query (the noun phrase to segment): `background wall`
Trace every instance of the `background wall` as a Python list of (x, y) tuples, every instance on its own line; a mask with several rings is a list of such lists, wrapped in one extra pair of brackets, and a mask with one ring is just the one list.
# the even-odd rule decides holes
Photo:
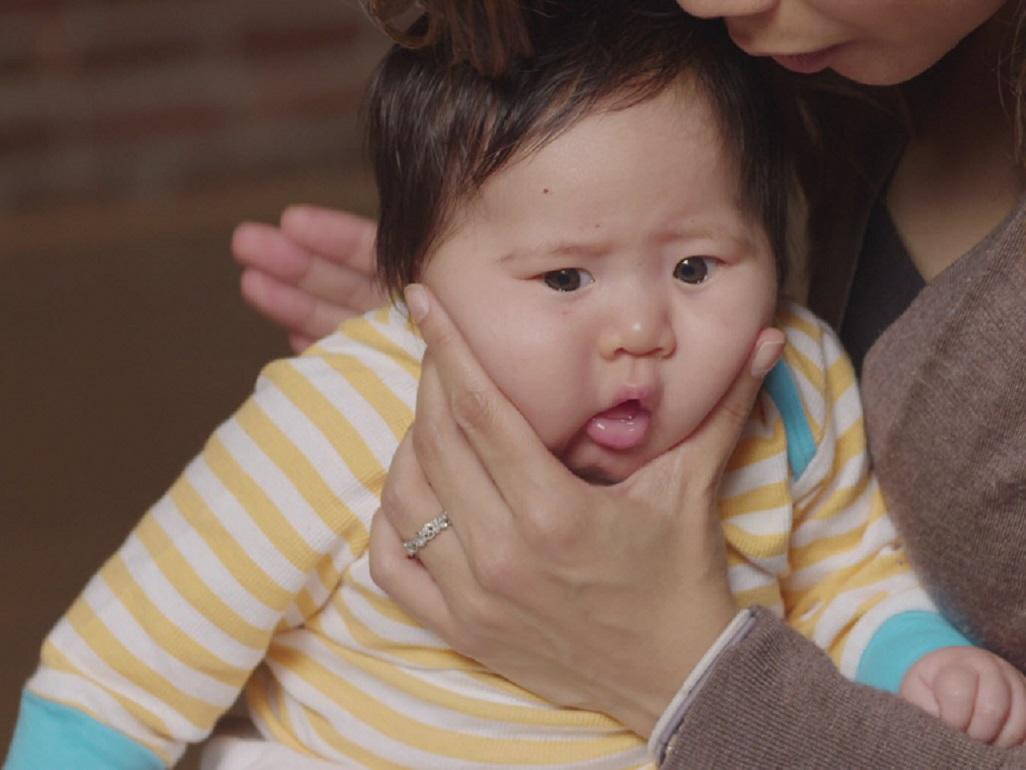
[(200, 446), (207, 433), (244, 398), (263, 363), (288, 351), (281, 334), (246, 308), (237, 295), (237, 271), (227, 250), (231, 229), (243, 218), (273, 221), (285, 203), (308, 201), (373, 213), (356, 118), (364, 82), (386, 43), (351, 0), (5, 0), (0, 6), (0, 521), (0, 574), (4, 661), (0, 669), (0, 737), (6, 750), (22, 683), (34, 667), (41, 638), (92, 573)]

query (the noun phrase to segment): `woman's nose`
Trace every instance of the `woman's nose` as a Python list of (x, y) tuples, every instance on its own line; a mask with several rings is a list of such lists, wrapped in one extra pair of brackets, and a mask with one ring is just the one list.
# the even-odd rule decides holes
[(674, 352), (676, 345), (675, 333), (669, 315), (657, 300), (637, 303), (630, 308), (621, 308), (613, 311), (607, 325), (600, 336), (599, 351), (604, 358), (613, 359), (620, 355), (627, 355), (641, 357), (668, 357)]
[(679, 6), (688, 13), (694, 16), (702, 18), (725, 18), (756, 15), (767, 12), (782, 0), (677, 0)]

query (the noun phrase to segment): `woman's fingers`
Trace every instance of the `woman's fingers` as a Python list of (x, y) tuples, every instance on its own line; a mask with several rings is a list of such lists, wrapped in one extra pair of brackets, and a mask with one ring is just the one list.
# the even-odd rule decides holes
[(375, 226), (372, 221), (349, 213), (309, 206), (295, 206), (284, 210), (280, 227), (251, 222), (239, 224), (232, 237), (232, 251), (237, 261), (245, 268), (242, 280), (242, 297), (260, 313), (287, 329), (294, 336), (290, 341), (295, 350), (303, 349), (311, 341), (333, 331), (342, 320), (380, 306), (387, 299), (375, 282), (373, 246)]
[(295, 353), (299, 354), (311, 346), (317, 341), (314, 338), (308, 337), (300, 333), (289, 333), (288, 338), (290, 347)]
[[(554, 503), (558, 499), (560, 484), (575, 480), (558, 460), (549, 452), (520, 413), (498, 389), (478, 363), (462, 336), (441, 305), (423, 285), (410, 285), (406, 290), (407, 304), (427, 344), (432, 363), (438, 375), (438, 385), (424, 402), (418, 401), (418, 414), (424, 414), (423, 407), (436, 414), (441, 412), (439, 400), (444, 399), (449, 413), (464, 435), (501, 495), (516, 512), (539, 500), (538, 489), (546, 490), (545, 498)], [(440, 455), (426, 470), (433, 483), (451, 483), (454, 489), (464, 489), (461, 465)], [(439, 426), (445, 427), (445, 417), (439, 420)], [(449, 446), (440, 440), (440, 447)]]
[[(630, 494), (644, 498), (666, 500), (665, 510), (672, 512), (682, 510), (693, 513), (699, 509), (698, 500), (714, 502), (723, 468), (734, 451), (741, 431), (748, 420), (765, 375), (778, 360), (784, 345), (784, 335), (780, 330), (769, 328), (761, 332), (747, 361), (728, 391), (695, 432), (677, 446), (651, 461), (629, 478), (623, 485)], [(705, 535), (722, 540), (720, 528), (704, 527)]]
[[(389, 520), (390, 530), (396, 533), (394, 556), (408, 559), (402, 542), (413, 538), (424, 525), (445, 510), (425, 477), (414, 449), (412, 433), (408, 433), (401, 443), (391, 463), (378, 516)], [(428, 574), (451, 608), (463, 618), (478, 605), (470, 606), (469, 601), (476, 592), (479, 581), (472, 571), (461, 538), (461, 531), (470, 511), (478, 511), (473, 502), (460, 506), (459, 512), (449, 511), (450, 528), (441, 532), (418, 552), (415, 566)], [(419, 579), (414, 569), (388, 571), (391, 576), (380, 586), (404, 606), (410, 597), (404, 593), (400, 595), (391, 590), (393, 585)], [(419, 618), (423, 624), (453, 643), (451, 622), (447, 628), (440, 627), (452, 613), (447, 609), (446, 614), (437, 618), (423, 610)], [(392, 564), (390, 557), (384, 564)]]
[[(445, 393), (437, 370), (428, 359), (424, 365), (418, 392), (417, 419), (410, 433), (415, 458), (441, 508), (449, 511), (453, 528), (463, 543), (466, 554), (464, 558), (480, 583), (489, 584), (493, 583), (489, 572), (497, 566), (488, 544), (500, 541), (504, 542), (503, 554), (509, 554), (518, 541), (512, 527), (510, 508), (491, 476), (463, 433), (450, 417)], [(399, 466), (406, 464), (403, 456)]]
[(765, 377), (779, 359), (785, 345), (785, 334), (776, 328), (767, 328), (761, 332), (745, 365), (738, 374), (730, 388), (710, 414), (686, 442), (690, 449), (688, 453), (696, 457), (714, 457), (725, 463), (734, 449), (741, 431), (748, 420), (754, 403)]
[(292, 240), (308, 249), (367, 277), (373, 276), (375, 263), (374, 242), (376, 235), (376, 224), (373, 220), (348, 212), (309, 205), (292, 205), (283, 211), (280, 221), (281, 230)]
[(242, 273), (240, 284), (241, 292), (245, 300), (259, 312), (271, 320), (287, 329), (296, 340), (289, 338), (294, 350), (299, 352), (306, 347), (310, 340), (319, 339), (334, 330), (343, 320), (354, 315), (351, 311), (316, 298), (295, 287), (277, 280), (260, 271), (248, 269)]
[(278, 228), (272, 225), (258, 222), (243, 222), (236, 227), (232, 235), (231, 250), (237, 262), (245, 267), (257, 270), (288, 284), (295, 285), (307, 274), (312, 255), (306, 248), (298, 246)]
[(369, 548), (370, 571), (372, 579), (419, 623), (442, 634), (452, 625), (449, 619), (449, 610), (443, 594), (429, 573), (419, 561), (407, 557), (402, 545), (403, 538), (379, 509), (372, 521)]

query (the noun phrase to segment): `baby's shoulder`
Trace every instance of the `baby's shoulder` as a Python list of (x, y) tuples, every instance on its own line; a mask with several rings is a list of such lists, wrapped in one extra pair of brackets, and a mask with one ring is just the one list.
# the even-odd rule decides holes
[(319, 396), (342, 408), (350, 400), (365, 400), (380, 392), (388, 399), (378, 405), (390, 412), (399, 403), (413, 406), (425, 346), (415, 327), (401, 310), (393, 306), (385, 306), (366, 314), (346, 320), (333, 332), (312, 345), (300, 355), (273, 361), (262, 370), (256, 384), (257, 398), (265, 391), (281, 391), (292, 393), (297, 400), (308, 401)]
[[(386, 307), (347, 321), (299, 355), (271, 362), (261, 371), (254, 393), (233, 420), (250, 436), (256, 454), (275, 457), (301, 494), (321, 500), (346, 500), (359, 518), (368, 521), (377, 503), (377, 496), (394, 453), (413, 420), (424, 343), (404, 315), (396, 308)], [(365, 504), (353, 505), (353, 500), (364, 500)]]
[(783, 359), (792, 367), (796, 360), (802, 360), (806, 366), (824, 372), (841, 360), (847, 361), (847, 356), (835, 331), (823, 320), (806, 307), (792, 301), (784, 301), (780, 305), (775, 316), (775, 324), (786, 334), (786, 344)]
[(861, 406), (853, 367), (836, 334), (827, 323), (803, 306), (790, 302), (781, 304), (774, 322), (786, 335), (785, 349), (778, 364), (765, 380), (764, 391), (775, 407), (774, 412), (784, 425), (792, 474), (796, 478), (801, 477), (816, 456), (822, 453), (825, 443), (836, 441), (840, 429), (862, 420)]

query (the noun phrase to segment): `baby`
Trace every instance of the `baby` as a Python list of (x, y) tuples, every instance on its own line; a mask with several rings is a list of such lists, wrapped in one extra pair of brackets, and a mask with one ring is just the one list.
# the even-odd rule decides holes
[[(688, 436), (715, 406), (742, 367), (760, 330), (776, 322), (789, 340), (727, 468), (720, 501), (733, 589), (739, 604), (768, 606), (825, 648), (848, 676), (894, 690), (929, 664), (979, 672), (981, 694), (1023, 684), (987, 674), (1001, 662), (968, 645), (932, 609), (905, 562), (869, 467), (853, 370), (827, 327), (796, 305), (777, 305), (777, 285), (785, 242), (787, 166), (769, 92), (756, 64), (737, 53), (718, 25), (690, 20), (671, 1), (621, 0), (592, 15), (554, 7), (532, 19), (536, 55), (494, 80), (447, 61), (443, 47), (390, 51), (371, 85), (370, 129), (381, 196), (380, 269), (393, 293), (415, 280), (427, 284), (452, 315), (484, 367), (557, 457), (589, 483), (616, 484)], [(388, 464), (411, 421), (424, 345), (399, 305), (345, 324), (299, 358), (266, 368), (252, 398), (227, 421), (94, 578), (45, 642), (40, 668), (28, 683), (8, 767), (159, 768), (175, 763), (187, 743), (202, 741), (244, 688), (254, 731), (213, 739), (205, 751), (205, 768), (626, 768), (655, 766), (645, 741), (604, 715), (549, 705), (450, 649), (397, 608), (370, 578), (366, 547)], [(920, 688), (919, 702), (930, 708), (934, 694)]]

